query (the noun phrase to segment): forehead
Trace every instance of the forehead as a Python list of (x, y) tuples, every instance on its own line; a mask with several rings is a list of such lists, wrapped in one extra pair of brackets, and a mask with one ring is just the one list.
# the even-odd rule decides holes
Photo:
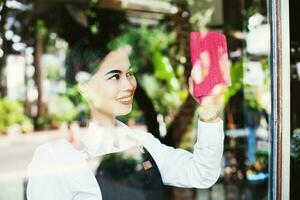
[(118, 50), (112, 51), (108, 54), (105, 57), (102, 62), (101, 62), (98, 70), (104, 73), (105, 73), (108, 71), (117, 69), (122, 71), (126, 71), (129, 67), (130, 66), (130, 62), (128, 56), (128, 54), (124, 51), (120, 49)]

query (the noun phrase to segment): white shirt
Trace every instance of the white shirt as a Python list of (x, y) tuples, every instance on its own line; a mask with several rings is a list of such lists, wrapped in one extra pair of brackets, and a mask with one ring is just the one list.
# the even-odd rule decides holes
[(87, 157), (97, 157), (108, 153), (123, 151), (133, 146), (141, 145), (145, 147), (154, 159), (158, 167), (164, 184), (180, 187), (208, 188), (216, 182), (220, 173), (220, 166), (223, 150), (224, 133), (222, 120), (214, 123), (206, 123), (198, 120), (197, 139), (192, 153), (182, 149), (170, 147), (163, 144), (150, 133), (132, 130), (127, 126), (119, 122), (120, 127), (119, 131), (112, 132), (95, 125), (88, 129), (88, 133), (84, 135), (81, 139), (85, 149), (79, 150), (65, 140), (61, 140), (51, 143), (44, 144), (38, 147), (35, 152), (32, 161), (28, 167), (28, 177), (27, 196), (28, 200), (102, 200), (101, 192), (97, 181), (93, 172), (86, 161)]

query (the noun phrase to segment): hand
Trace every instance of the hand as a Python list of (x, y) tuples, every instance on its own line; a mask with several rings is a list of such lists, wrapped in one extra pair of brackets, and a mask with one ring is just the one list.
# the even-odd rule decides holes
[[(193, 91), (193, 81), (195, 76), (195, 72), (193, 70), (189, 79), (189, 92), (190, 94), (195, 100), (199, 105), (199, 111), (198, 109), (199, 118), (201, 121), (208, 122), (216, 122), (220, 120), (220, 113), (223, 107), (224, 101), (224, 94), (225, 88), (221, 85), (216, 85), (213, 90), (212, 92), (214, 95), (202, 97), (202, 98), (195, 97)], [(196, 72), (198, 77), (202, 75), (198, 73), (200, 72)]]

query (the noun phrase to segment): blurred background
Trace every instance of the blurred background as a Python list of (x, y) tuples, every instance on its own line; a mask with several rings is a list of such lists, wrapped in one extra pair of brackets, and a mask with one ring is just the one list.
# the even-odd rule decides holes
[[(38, 145), (64, 137), (73, 140), (68, 126), (76, 124), (84, 127), (89, 118), (89, 110), (86, 102), (79, 94), (76, 84), (79, 78), (84, 78), (85, 74), (80, 72), (90, 70), (70, 59), (82, 56), (81, 49), (76, 45), (78, 41), (87, 40), (108, 51), (127, 44), (132, 46), (131, 63), (138, 82), (133, 111), (130, 115), (119, 118), (130, 126), (148, 130), (165, 144), (191, 150), (195, 140), (196, 104), (187, 92), (187, 82), (191, 69), (189, 49), (189, 32), (205, 30), (223, 32), (227, 38), (232, 82), (232, 86), (226, 91), (223, 117), (225, 132), (224, 156), (222, 162), (222, 172), (217, 184), (208, 190), (185, 189), (166, 187), (170, 199), (183, 200), (199, 199), (203, 200), (268, 199), (268, 162), (270, 151), (269, 116), (271, 111), (270, 70), (269, 62), (270, 48), (270, 30), (267, 0), (45, 0), (2, 0), (0, 4), (0, 187), (0, 200), (23, 200), (26, 181), (26, 168), (30, 161), (34, 150)], [(300, 176), (296, 169), (300, 164), (300, 129), (299, 106), (295, 106), (292, 114), (292, 172), (295, 171), (295, 177)], [(299, 43), (297, 37), (291, 42), (292, 62), (292, 82), (299, 88), (300, 71), (299, 58)], [(295, 178), (294, 186), (298, 185)]]

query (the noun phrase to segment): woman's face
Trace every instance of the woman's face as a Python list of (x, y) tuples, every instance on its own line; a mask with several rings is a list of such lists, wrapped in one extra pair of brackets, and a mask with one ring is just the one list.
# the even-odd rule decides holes
[(91, 104), (92, 109), (96, 109), (104, 114), (116, 116), (125, 115), (129, 113), (132, 109), (133, 96), (137, 85), (135, 78), (130, 70), (130, 62), (127, 53), (123, 50), (120, 49), (115, 51), (110, 52), (103, 60), (100, 64), (98, 71), (94, 74), (88, 82), (84, 84), (84, 92)]

